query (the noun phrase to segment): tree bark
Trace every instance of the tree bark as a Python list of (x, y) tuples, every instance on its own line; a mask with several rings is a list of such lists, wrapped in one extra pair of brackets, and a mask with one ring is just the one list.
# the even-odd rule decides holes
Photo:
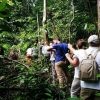
[(49, 43), (48, 33), (46, 29), (46, 0), (44, 0), (43, 5), (44, 5), (43, 12), (43, 26), (44, 38), (45, 43), (48, 45)]
[(37, 14), (37, 22), (38, 34), (38, 60), (41, 61), (42, 61), (41, 55), (41, 51), (40, 46), (41, 46), (40, 41), (40, 32), (39, 21), (38, 12)]
[(69, 31), (69, 41), (70, 43), (71, 35), (71, 28), (70, 30), (71, 26), (71, 25), (74, 19), (74, 15), (75, 9), (73, 0), (71, 2), (72, 9), (73, 15), (72, 13), (72, 18), (70, 22)]
[(44, 27), (46, 20), (46, 0), (44, 0), (43, 5), (44, 5), (43, 12), (43, 27)]
[(98, 34), (100, 37), (100, 0), (97, 0), (97, 5), (98, 17)]

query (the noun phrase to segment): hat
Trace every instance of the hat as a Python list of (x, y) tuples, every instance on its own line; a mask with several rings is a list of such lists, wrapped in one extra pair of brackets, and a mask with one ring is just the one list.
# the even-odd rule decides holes
[(88, 43), (94, 42), (94, 43), (99, 41), (99, 39), (98, 35), (91, 35), (88, 39)]

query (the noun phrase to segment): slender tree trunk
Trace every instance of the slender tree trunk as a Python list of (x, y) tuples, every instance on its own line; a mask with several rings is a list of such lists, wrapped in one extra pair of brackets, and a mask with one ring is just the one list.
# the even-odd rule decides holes
[(40, 62), (41, 60), (41, 54), (40, 45), (41, 47), (40, 40), (40, 30), (39, 23), (38, 12), (37, 15), (37, 22), (38, 34), (38, 58)]
[(44, 5), (43, 12), (43, 29), (44, 35), (44, 39), (47, 45), (49, 44), (48, 33), (46, 29), (46, 0), (44, 0), (43, 5)]
[(45, 27), (46, 19), (46, 0), (44, 0), (43, 4), (44, 2), (43, 6), (44, 4), (43, 13), (43, 27)]
[(98, 16), (98, 34), (100, 37), (100, 0), (97, 0), (97, 4)]
[(70, 22), (69, 31), (69, 41), (70, 43), (71, 35), (71, 28), (70, 30), (71, 26), (71, 25), (74, 19), (74, 12), (75, 10), (73, 0), (71, 2), (72, 9), (73, 15), (72, 13), (72, 18)]

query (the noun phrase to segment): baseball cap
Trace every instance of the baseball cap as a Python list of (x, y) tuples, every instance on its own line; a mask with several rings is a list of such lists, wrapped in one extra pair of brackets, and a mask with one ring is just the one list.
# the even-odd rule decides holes
[(88, 39), (88, 43), (94, 42), (95, 43), (99, 41), (99, 39), (98, 35), (91, 35)]

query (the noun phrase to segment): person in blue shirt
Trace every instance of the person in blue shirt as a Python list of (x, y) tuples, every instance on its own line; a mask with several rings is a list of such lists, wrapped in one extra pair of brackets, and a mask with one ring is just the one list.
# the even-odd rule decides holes
[(53, 45), (48, 48), (48, 52), (50, 50), (55, 50), (55, 68), (57, 75), (58, 80), (59, 82), (59, 86), (60, 88), (64, 88), (66, 86), (67, 80), (67, 75), (66, 70), (67, 72), (66, 67), (67, 69), (66, 63), (66, 59), (65, 55), (68, 51), (68, 44), (66, 43), (61, 43), (59, 38), (55, 38), (54, 40), (53, 38), (54, 45)]

